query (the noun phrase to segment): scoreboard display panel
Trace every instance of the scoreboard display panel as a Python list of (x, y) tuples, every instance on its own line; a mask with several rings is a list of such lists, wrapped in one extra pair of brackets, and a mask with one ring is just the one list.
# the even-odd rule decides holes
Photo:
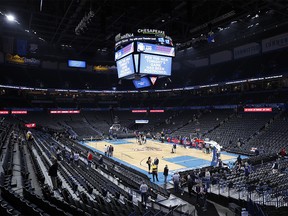
[[(173, 45), (172, 39), (164, 31), (155, 29), (138, 29), (137, 32), (128, 33), (122, 34), (120, 33), (115, 36), (115, 59), (117, 67), (118, 75), (118, 79), (134, 79), (133, 83), (136, 88), (143, 88), (151, 86), (151, 82), (149, 80), (150, 76), (154, 76), (157, 78), (159, 78), (167, 76), (171, 76), (172, 66), (172, 60), (175, 56), (175, 48)], [(156, 83), (154, 81), (153, 85)]]
[(155, 55), (153, 55), (141, 53), (140, 56), (140, 66), (139, 73), (141, 74), (156, 75), (165, 76), (169, 76), (171, 75), (172, 59), (171, 57)]
[(134, 52), (134, 43), (132, 43), (128, 45), (121, 49), (116, 52), (115, 53), (115, 61), (116, 61)]
[(129, 55), (121, 59), (116, 62), (118, 74), (118, 78), (126, 77), (127, 76), (131, 75), (135, 73), (135, 69), (134, 65), (133, 56), (131, 55)]
[(133, 80), (133, 83), (136, 89), (143, 88), (151, 86), (149, 79), (147, 77), (143, 77), (139, 80)]
[(145, 43), (139, 42), (137, 42), (137, 52), (149, 53), (151, 54), (162, 55), (166, 56), (175, 57), (175, 49), (174, 47), (162, 46), (154, 44)]

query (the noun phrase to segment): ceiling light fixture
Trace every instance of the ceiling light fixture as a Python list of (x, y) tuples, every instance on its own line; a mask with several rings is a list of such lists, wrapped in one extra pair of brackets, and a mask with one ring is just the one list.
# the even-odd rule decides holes
[(6, 16), (7, 20), (10, 22), (15, 22), (15, 17), (13, 15), (9, 14), (7, 15)]
[(39, 7), (40, 11), (42, 11), (43, 4), (43, 0), (40, 0), (40, 9)]
[(5, 16), (8, 22), (12, 23), (16, 22), (14, 23), (20, 24), (16, 19), (16, 17), (14, 15), (10, 14), (4, 14), (0, 12), (1, 15)]

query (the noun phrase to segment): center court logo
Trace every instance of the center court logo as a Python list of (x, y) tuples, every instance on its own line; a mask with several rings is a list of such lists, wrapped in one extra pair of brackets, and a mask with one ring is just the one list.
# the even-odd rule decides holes
[(135, 148), (132, 150), (137, 151), (162, 151), (162, 149), (161, 148), (153, 147), (144, 147), (140, 148)]

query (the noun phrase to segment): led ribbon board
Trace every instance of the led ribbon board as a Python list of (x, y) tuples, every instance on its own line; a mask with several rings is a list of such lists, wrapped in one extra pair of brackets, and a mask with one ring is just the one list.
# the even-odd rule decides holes
[(81, 68), (86, 68), (86, 62), (84, 61), (72, 60), (68, 60), (68, 67)]
[(244, 108), (244, 112), (272, 112), (272, 108)]
[(79, 114), (80, 112), (80, 110), (52, 110), (51, 109), (50, 114)]

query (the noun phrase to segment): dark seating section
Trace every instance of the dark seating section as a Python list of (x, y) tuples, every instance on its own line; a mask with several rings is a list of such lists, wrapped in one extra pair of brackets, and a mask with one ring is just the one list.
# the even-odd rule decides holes
[(184, 126), (188, 124), (197, 118), (200, 114), (200, 112), (196, 110), (183, 110), (181, 111), (170, 112), (170, 116), (167, 118), (165, 120), (158, 128), (158, 131), (165, 131), (165, 133), (170, 135), (172, 132), (181, 134), (180, 129)]
[[(200, 111), (196, 114), (194, 114), (190, 110), (189, 115), (183, 118), (186, 120), (186, 124), (182, 124), (182, 127), (179, 127), (172, 135), (188, 136), (191, 135), (202, 134), (202, 135), (206, 134), (212, 130), (217, 126), (224, 121), (224, 119), (229, 117), (231, 114), (232, 116), (233, 110), (208, 110)], [(193, 114), (193, 116), (190, 115)]]
[(23, 121), (28, 123), (35, 122), (36, 124), (37, 125), (45, 127), (52, 129), (56, 131), (63, 131), (64, 127), (60, 124), (60, 122), (65, 120), (66, 118), (62, 116), (55, 115), (51, 115), (47, 113), (43, 114), (43, 112), (35, 112), (31, 113), (28, 113), (28, 115), (24, 115), (20, 118), (24, 120)]
[(13, 165), (13, 153), (15, 142), (15, 138), (16, 138), (12, 132), (8, 135), (8, 136), (5, 142), (6, 149), (6, 153), (4, 157), (3, 164), (2, 162), (2, 167), (4, 171), (4, 174), (8, 176), (8, 175), (12, 175)]
[(4, 145), (4, 141), (6, 140), (8, 135), (9, 135), (9, 131), (11, 127), (12, 126), (5, 122), (0, 122), (0, 154), (2, 153)]
[(4, 200), (8, 202), (16, 209), (24, 215), (50, 215), (48, 214), (47, 214), (38, 206), (33, 203), (29, 202), (27, 199), (23, 199), (20, 195), (4, 187), (1, 187), (1, 196)]
[(255, 138), (251, 139), (247, 145), (247, 147), (252, 147), (260, 149), (262, 145), (265, 150), (265, 152), (275, 153), (279, 153), (281, 148), (284, 147), (288, 148), (287, 138), (288, 130), (287, 126), (288, 122), (288, 112), (286, 111), (285, 111), (276, 116), (275, 117), (269, 124), (265, 125), (265, 129), (255, 136)]
[(24, 187), (23, 192), (24, 198), (34, 204), (40, 207), (44, 212), (49, 214), (50, 215), (73, 215), (72, 211), (71, 213), (68, 213), (59, 208), (55, 205), (50, 203), (49, 201), (45, 200), (37, 195), (30, 191), (25, 188)]
[[(217, 141), (221, 145), (228, 151), (238, 153), (244, 153), (249, 154), (251, 147), (247, 145), (247, 141), (252, 138), (263, 129), (268, 122), (277, 114), (275, 113), (238, 113), (223, 124), (206, 134), (205, 137)], [(238, 146), (240, 141), (241, 147)]]
[(106, 133), (107, 134), (113, 122), (112, 121), (112, 117), (110, 112), (108, 111), (102, 111), (92, 112), (86, 111), (88, 112), (83, 112), (82, 114), (89, 124), (93, 126), (96, 130), (102, 133)]

